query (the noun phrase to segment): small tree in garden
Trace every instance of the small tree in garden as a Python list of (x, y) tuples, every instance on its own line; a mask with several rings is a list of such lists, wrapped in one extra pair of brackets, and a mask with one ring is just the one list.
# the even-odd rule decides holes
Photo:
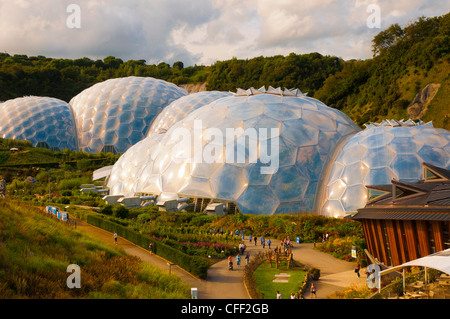
[(121, 205), (117, 205), (113, 210), (114, 214), (114, 216), (119, 218), (124, 219), (129, 217), (129, 211), (126, 207)]

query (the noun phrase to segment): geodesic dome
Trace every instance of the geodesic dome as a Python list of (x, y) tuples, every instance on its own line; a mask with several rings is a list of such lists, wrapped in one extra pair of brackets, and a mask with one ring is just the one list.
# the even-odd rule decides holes
[[(176, 123), (156, 141), (150, 139), (158, 139), (152, 135), (128, 150), (124, 155), (124, 160), (117, 163), (118, 169), (113, 168), (107, 184), (112, 195), (123, 194), (144, 193), (156, 195), (167, 194), (176, 194), (181, 197), (207, 198), (237, 203), (242, 213), (263, 214), (271, 214), (309, 211), (313, 209), (318, 182), (324, 165), (330, 152), (341, 138), (349, 134), (354, 134), (360, 130), (346, 115), (339, 111), (328, 107), (316, 99), (304, 96), (299, 90), (263, 89), (256, 90), (252, 88), (246, 91), (240, 90), (232, 96), (222, 98), (203, 106), (192, 112), (182, 120)], [(118, 176), (125, 171), (134, 171), (134, 179), (128, 174), (128, 181)], [(144, 161), (139, 160), (138, 169), (132, 159), (145, 156)], [(184, 140), (183, 134), (190, 134), (191, 144)], [(145, 154), (146, 143), (155, 145)], [(229, 138), (227, 129), (237, 134)], [(234, 155), (232, 161), (227, 160), (230, 153)], [(277, 157), (268, 156), (277, 153)]]
[(69, 104), (64, 101), (55, 98), (47, 97), (27, 96), (6, 101), (0, 104), (0, 134), (3, 138), (27, 140), (31, 142), (33, 146), (45, 147), (57, 150), (62, 150), (66, 149), (73, 150), (77, 150), (77, 142), (75, 125), (73, 115)]
[(351, 137), (336, 152), (336, 160), (331, 163), (329, 176), (325, 177), (324, 191), (326, 192), (324, 202), (320, 203), (319, 211), (326, 216), (342, 217), (365, 206), (369, 196), (366, 185), (377, 185), (390, 184), (393, 178), (401, 181), (416, 182), (423, 178), (422, 162), (450, 169), (450, 132), (446, 130), (433, 128), (432, 123), (415, 122), (409, 121), (384, 121), (379, 124), (369, 124), (366, 129)]
[(127, 77), (107, 80), (96, 84), (80, 93), (70, 101), (76, 121), (80, 150), (90, 153), (96, 153), (102, 151), (111, 151), (119, 153), (125, 152), (128, 148), (144, 138), (152, 122), (162, 109), (173, 101), (188, 94), (185, 90), (169, 82), (149, 77)]
[(229, 96), (233, 93), (217, 91), (201, 91), (203, 92), (192, 93), (175, 100), (163, 109), (154, 120), (147, 134), (147, 135), (166, 132), (173, 124), (181, 120), (191, 112), (206, 104), (223, 97)]

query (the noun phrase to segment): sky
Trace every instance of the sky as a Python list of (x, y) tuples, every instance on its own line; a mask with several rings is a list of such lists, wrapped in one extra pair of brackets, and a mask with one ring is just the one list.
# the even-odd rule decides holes
[(0, 52), (33, 56), (41, 55), (54, 58), (81, 58), (102, 59), (108, 56), (114, 56), (126, 61), (131, 59), (146, 60), (148, 64), (183, 62), (185, 66), (194, 65), (210, 65), (219, 60), (227, 60), (232, 58), (245, 59), (260, 56), (288, 55), (292, 52), (299, 54), (318, 52), (323, 55), (337, 56), (346, 59), (366, 59), (372, 57), (371, 42), (374, 36), (394, 23), (404, 27), (421, 16), (430, 17), (444, 15), (450, 11), (450, 0), (318, 0), (162, 0), (0, 0)]

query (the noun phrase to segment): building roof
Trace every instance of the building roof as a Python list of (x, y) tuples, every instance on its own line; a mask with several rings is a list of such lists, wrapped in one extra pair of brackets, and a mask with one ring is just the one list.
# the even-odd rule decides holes
[(384, 219), (407, 220), (423, 220), (450, 221), (450, 171), (442, 168), (423, 163), (424, 173), (424, 180), (415, 183), (392, 180), (392, 185), (381, 185), (367, 186), (368, 189), (378, 191), (380, 195), (370, 200), (364, 208), (358, 210), (358, 213), (353, 216), (352, 219)]

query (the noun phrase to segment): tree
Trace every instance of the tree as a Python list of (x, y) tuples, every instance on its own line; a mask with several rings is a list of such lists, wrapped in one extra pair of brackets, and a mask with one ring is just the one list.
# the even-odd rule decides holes
[(372, 41), (372, 45), (373, 49), (372, 49), (374, 56), (381, 54), (397, 43), (400, 40), (404, 37), (405, 33), (403, 29), (397, 24), (392, 24), (387, 30), (383, 31), (376, 35)]
[(173, 68), (180, 70), (181, 70), (185, 67), (184, 66), (183, 62), (179, 61), (173, 63)]

